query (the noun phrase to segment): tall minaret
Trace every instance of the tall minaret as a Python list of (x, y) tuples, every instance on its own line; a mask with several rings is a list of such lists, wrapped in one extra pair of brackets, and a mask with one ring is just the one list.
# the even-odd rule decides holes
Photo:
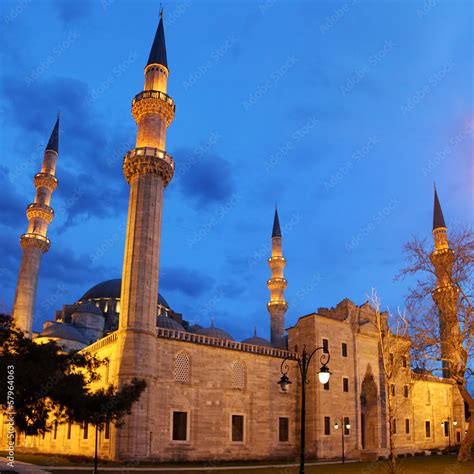
[[(449, 358), (454, 361), (456, 360), (456, 344), (454, 340), (459, 334), (459, 325), (457, 319), (456, 302), (457, 304), (457, 291), (452, 282), (452, 272), (454, 256), (453, 250), (449, 248), (447, 233), (447, 229), (438, 196), (435, 187), (434, 194), (433, 232), (434, 242), (434, 250), (430, 257), (435, 268), (436, 276), (436, 287), (432, 292), (433, 299), (438, 308), (439, 314), (440, 335), (441, 345), (441, 357), (444, 359)], [(444, 377), (449, 377), (448, 362), (444, 360), (442, 362)]]
[(46, 237), (48, 227), (54, 216), (54, 210), (50, 207), (51, 197), (57, 186), (58, 181), (55, 175), (56, 162), (58, 157), (59, 125), (59, 114), (45, 150), (41, 172), (35, 175), (34, 180), (36, 191), (34, 202), (27, 206), (26, 214), (29, 222), (27, 232), (21, 236), (20, 243), (22, 250), (22, 258), (15, 295), (13, 310), (13, 319), (17, 327), (22, 330), (27, 337), (32, 338), (33, 313), (35, 302), (39, 269), (42, 254), (48, 251), (50, 246), (50, 240)]
[(156, 351), (157, 339), (156, 326), (163, 191), (173, 177), (175, 163), (166, 152), (166, 130), (174, 118), (175, 104), (167, 94), (168, 67), (162, 13), (145, 70), (144, 90), (134, 97), (132, 104), (132, 114), (138, 127), (135, 147), (124, 156), (123, 171), (130, 188), (127, 228), (122, 276), (121, 299), (121, 310), (118, 335), (119, 359), (117, 376), (119, 384), (130, 381), (134, 376), (147, 381), (147, 387), (123, 428), (117, 431), (116, 444), (117, 455), (123, 458), (144, 458), (152, 456), (154, 443), (153, 439), (155, 408), (152, 404), (152, 394), (156, 394), (155, 380), (156, 374)]
[(277, 209), (275, 209), (272, 237), (272, 255), (268, 260), (271, 271), (271, 278), (267, 283), (270, 294), (270, 300), (267, 304), (267, 308), (270, 314), (271, 342), (274, 347), (282, 348), (286, 347), (284, 333), (285, 329), (284, 324), (284, 320), (285, 314), (288, 308), (288, 305), (284, 298), (284, 292), (287, 286), (287, 282), (283, 275), (283, 270), (286, 264), (286, 261), (282, 254), (282, 237)]

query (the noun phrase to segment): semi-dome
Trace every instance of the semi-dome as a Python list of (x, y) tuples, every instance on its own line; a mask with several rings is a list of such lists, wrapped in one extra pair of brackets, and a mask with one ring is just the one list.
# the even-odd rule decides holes
[(88, 345), (91, 339), (80, 330), (69, 324), (63, 323), (51, 323), (40, 333), (38, 337), (50, 338), (54, 338), (79, 342)]
[(268, 347), (273, 347), (270, 341), (261, 337), (257, 336), (256, 328), (255, 327), (253, 336), (245, 339), (241, 341), (243, 343), (256, 345)]
[[(79, 301), (90, 300), (95, 299), (120, 298), (121, 294), (121, 279), (113, 279), (111, 280), (104, 281), (96, 285), (91, 288), (81, 297)], [(164, 307), (170, 308), (166, 300), (158, 292), (158, 303)]]
[(215, 327), (213, 322), (211, 322), (211, 326), (206, 328), (198, 325), (193, 326), (193, 331), (194, 333), (206, 336), (213, 337), (221, 339), (230, 340), (234, 340), (230, 334), (224, 330), (220, 328)]
[(167, 316), (163, 314), (162, 314), (157, 317), (157, 327), (178, 331), (185, 331), (184, 327), (177, 321), (172, 318)]
[(74, 313), (85, 313), (94, 314), (98, 315), (103, 316), (103, 314), (101, 310), (96, 305), (89, 301), (84, 301), (86, 302), (81, 303), (74, 308)]

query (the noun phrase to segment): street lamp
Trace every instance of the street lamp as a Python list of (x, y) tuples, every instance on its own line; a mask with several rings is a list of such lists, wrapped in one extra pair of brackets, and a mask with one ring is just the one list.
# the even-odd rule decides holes
[(341, 416), (341, 419), (336, 419), (334, 424), (334, 428), (337, 430), (341, 424), (341, 430), (342, 450), (342, 462), (344, 465), (345, 461), (344, 438), (344, 433), (345, 429), (350, 430), (351, 426), (349, 422), (345, 424), (345, 418)]
[[(300, 447), (300, 468), (299, 473), (304, 474), (305, 450), (305, 424), (306, 384), (309, 383), (308, 376), (308, 369), (313, 356), (317, 351), (322, 350), (324, 351), (324, 347), (318, 347), (309, 354), (306, 350), (306, 346), (304, 344), (301, 356), (296, 356), (293, 360), (297, 361), (301, 376), (302, 395), (301, 400), (301, 424)], [(323, 352), (320, 358), (321, 367), (318, 373), (319, 380), (322, 384), (326, 384), (329, 380), (331, 372), (327, 366), (330, 359), (330, 355), (329, 352)], [(288, 377), (289, 367), (286, 363), (290, 357), (286, 357), (281, 364), (280, 370), (281, 374), (281, 379), (277, 382), (280, 386), (280, 389), (285, 392), (288, 391), (289, 385), (292, 383)]]

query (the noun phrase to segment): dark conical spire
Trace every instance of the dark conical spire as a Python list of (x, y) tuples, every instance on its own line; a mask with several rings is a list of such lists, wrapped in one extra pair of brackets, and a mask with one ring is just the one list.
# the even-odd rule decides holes
[(443, 214), (436, 190), (436, 186), (434, 189), (434, 202), (433, 223), (433, 230), (442, 227), (446, 227)]
[(282, 237), (281, 232), (277, 208), (275, 208), (275, 212), (274, 219), (272, 234), (272, 238), (275, 237)]
[(163, 10), (161, 10), (160, 15), (160, 19), (153, 43), (148, 60), (147, 65), (156, 64), (160, 64), (168, 68), (166, 49), (164, 30), (163, 21)]
[(54, 151), (58, 153), (59, 132), (59, 120), (60, 118), (59, 113), (54, 127), (45, 150), (50, 150)]

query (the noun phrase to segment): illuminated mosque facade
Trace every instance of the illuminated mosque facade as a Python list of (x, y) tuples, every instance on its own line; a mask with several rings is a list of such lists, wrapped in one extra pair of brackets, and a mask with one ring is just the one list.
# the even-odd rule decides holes
[[(174, 119), (175, 105), (167, 90), (169, 73), (163, 22), (161, 17), (145, 69), (144, 89), (132, 100), (132, 114), (137, 126), (136, 146), (125, 154), (122, 169), (130, 191), (122, 278), (103, 282), (86, 291), (76, 302), (64, 305), (37, 335), (32, 332), (33, 312), (41, 256), (50, 248), (47, 229), (54, 216), (50, 201), (58, 182), (55, 176), (59, 149), (59, 116), (46, 148), (41, 171), (34, 178), (36, 197), (27, 209), (28, 229), (21, 237), (22, 258), (13, 310), (13, 318), (18, 327), (39, 343), (55, 339), (66, 351), (83, 350), (109, 361), (101, 369), (101, 385), (126, 383), (135, 377), (146, 380), (147, 387), (122, 427), (108, 426), (99, 433), (99, 457), (128, 461), (141, 460), (172, 462), (280, 459), (294, 458), (299, 449), (301, 391), (297, 382), (299, 377), (295, 357), (302, 349), (323, 346), (330, 354), (331, 379), (324, 385), (317, 382), (316, 368), (311, 377), (315, 382), (307, 385), (306, 416), (306, 450), (308, 458), (325, 459), (340, 457), (341, 429), (334, 428), (336, 420), (344, 419), (345, 456), (356, 459), (374, 459), (388, 454), (388, 418), (375, 309), (368, 303), (357, 305), (346, 298), (333, 308), (320, 308), (313, 313), (301, 316), (293, 327), (285, 329), (285, 316), (288, 306), (285, 296), (283, 238), (276, 210), (271, 238), (269, 293), (270, 334), (268, 339), (254, 335), (240, 342), (236, 341), (223, 329), (189, 324), (158, 292), (162, 211), (164, 190), (173, 177), (175, 163), (166, 150), (166, 130)], [(459, 442), (464, 434), (464, 406), (456, 386), (451, 379), (419, 375), (411, 369), (409, 360), (405, 359), (394, 387), (396, 428), (396, 448), (399, 453), (414, 452)], [(88, 425), (64, 423), (42, 436), (21, 436), (17, 442), (22, 449), (44, 453), (94, 455), (94, 437)], [(435, 196), (434, 228), (435, 252), (447, 249), (446, 227), (437, 196)], [(285, 357), (293, 383), (286, 391), (277, 384)], [(6, 426), (3, 422), (0, 445), (6, 444)]]

